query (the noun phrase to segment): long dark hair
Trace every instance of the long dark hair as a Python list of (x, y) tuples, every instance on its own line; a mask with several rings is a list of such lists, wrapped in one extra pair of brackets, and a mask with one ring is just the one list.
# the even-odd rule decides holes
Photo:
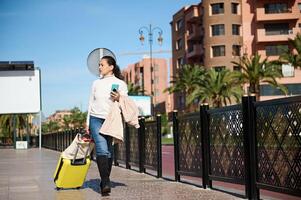
[(119, 67), (116, 63), (115, 59), (113, 57), (109, 56), (105, 56), (101, 58), (104, 59), (105, 59), (109, 65), (113, 65), (114, 66), (113, 71), (114, 76), (122, 80), (125, 78), (122, 76), (121, 71)]

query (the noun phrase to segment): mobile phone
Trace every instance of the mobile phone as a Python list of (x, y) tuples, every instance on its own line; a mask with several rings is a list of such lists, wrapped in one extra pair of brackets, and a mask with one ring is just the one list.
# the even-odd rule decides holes
[(118, 91), (119, 85), (117, 84), (112, 84), (111, 91), (115, 91), (114, 92)]

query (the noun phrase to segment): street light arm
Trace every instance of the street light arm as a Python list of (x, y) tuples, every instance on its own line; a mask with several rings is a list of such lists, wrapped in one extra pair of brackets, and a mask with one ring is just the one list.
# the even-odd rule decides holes
[(149, 33), (150, 32), (148, 28), (145, 26), (141, 27), (139, 29), (139, 34), (142, 35), (143, 33), (143, 29), (144, 29)]
[(163, 30), (162, 29), (158, 27), (155, 27), (150, 31), (155, 32), (153, 31), (158, 30), (158, 34), (161, 35), (163, 34)]
[(163, 40), (162, 33), (163, 35), (163, 30), (162, 29), (158, 27), (155, 27), (150, 31), (155, 32), (153, 31), (157, 30), (159, 35), (158, 39), (157, 39), (160, 46), (162, 45)]

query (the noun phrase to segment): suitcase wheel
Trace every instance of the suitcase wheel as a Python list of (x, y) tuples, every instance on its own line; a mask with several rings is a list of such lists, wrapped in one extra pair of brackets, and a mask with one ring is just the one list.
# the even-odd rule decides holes
[(82, 187), (76, 187), (77, 191), (78, 190)]
[(61, 189), (60, 187), (56, 187), (57, 192), (58, 190), (62, 190)]

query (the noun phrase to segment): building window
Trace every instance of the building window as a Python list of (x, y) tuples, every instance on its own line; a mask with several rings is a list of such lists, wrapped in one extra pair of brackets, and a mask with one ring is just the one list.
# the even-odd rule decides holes
[(183, 57), (179, 58), (177, 60), (177, 67), (178, 69), (182, 67), (184, 65), (184, 61)]
[(238, 5), (240, 4), (236, 3), (231, 3), (231, 10), (232, 14), (238, 14)]
[(236, 24), (232, 24), (232, 35), (240, 35), (240, 25)]
[(213, 67), (216, 72), (219, 72), (225, 70), (226, 67), (224, 66), (215, 66)]
[(153, 64), (153, 67), (154, 71), (159, 71), (159, 65), (157, 64)]
[(223, 14), (224, 12), (224, 3), (218, 3), (214, 4), (211, 4), (211, 9), (212, 15), (217, 14)]
[(154, 81), (155, 84), (159, 84), (159, 77), (157, 76), (155, 76)]
[(182, 29), (183, 27), (183, 19), (179, 19), (176, 23), (176, 28), (175, 26), (176, 31), (178, 31)]
[(284, 53), (288, 50), (288, 45), (267, 45), (266, 47), (265, 45), (266, 55), (267, 56), (278, 56)]
[(155, 89), (154, 96), (159, 96), (160, 95), (160, 91), (157, 89)]
[(233, 66), (233, 71), (241, 71), (241, 67), (239, 66)]
[(139, 86), (143, 88), (144, 88), (144, 68), (142, 67), (138, 67), (140, 68), (139, 77)]
[(301, 3), (298, 3), (298, 6), (301, 13)]
[[(263, 96), (273, 96), (284, 95), (284, 94), (280, 89), (272, 87), (273, 86), (267, 85), (260, 85), (260, 95)], [(301, 94), (301, 84), (299, 83), (295, 84), (284, 84), (285, 87), (287, 87), (289, 96), (290, 95), (296, 95)]]
[(220, 45), (218, 46), (212, 46), (213, 57), (225, 56), (225, 45)]
[(301, 23), (298, 24), (298, 25), (301, 30)]
[(176, 50), (181, 50), (183, 47), (183, 41), (184, 40), (180, 39), (176, 41)]
[(185, 100), (184, 96), (180, 96), (179, 99), (180, 103), (180, 107), (184, 107), (185, 105)]
[(241, 46), (239, 45), (232, 45), (232, 55), (235, 56), (240, 56), (241, 55), (240, 51), (241, 53)]
[(216, 24), (218, 25), (213, 25), (211, 26), (212, 36), (214, 36), (225, 35), (225, 31), (224, 24)]
[(189, 43), (188, 46), (188, 51), (189, 53), (193, 51), (194, 49), (194, 44), (193, 43)]
[(266, 35), (285, 35), (289, 34), (289, 24), (287, 23), (277, 23), (273, 24), (264, 24), (265, 31)]
[(265, 10), (265, 14), (281, 13), (287, 13), (288, 11), (288, 4), (284, 3), (272, 3), (268, 4), (265, 4), (264, 6)]
[(188, 26), (187, 30), (188, 36), (192, 35), (194, 33), (194, 29), (192, 25)]

